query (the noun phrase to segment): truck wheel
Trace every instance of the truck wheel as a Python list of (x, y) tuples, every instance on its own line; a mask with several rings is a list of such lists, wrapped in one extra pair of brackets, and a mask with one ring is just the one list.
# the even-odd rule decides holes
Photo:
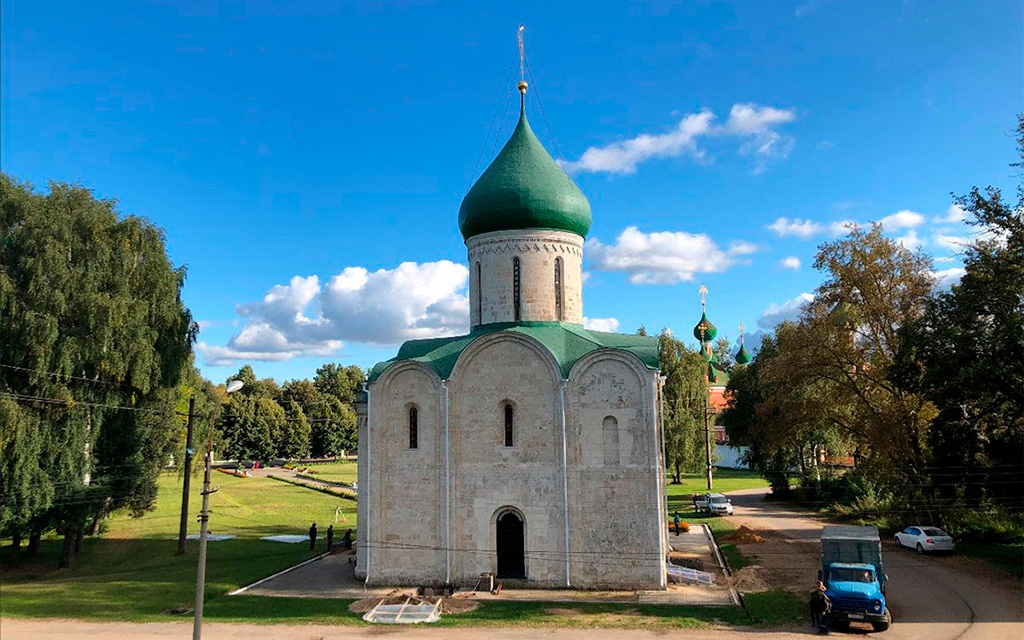
[(884, 620), (880, 622), (873, 622), (872, 625), (874, 630), (878, 632), (886, 631), (890, 628), (891, 624), (891, 616), (890, 612), (887, 607), (884, 614)]

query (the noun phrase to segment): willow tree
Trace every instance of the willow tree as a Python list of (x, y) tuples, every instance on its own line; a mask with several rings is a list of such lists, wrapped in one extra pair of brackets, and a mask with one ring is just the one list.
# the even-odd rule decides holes
[(181, 428), (175, 410), (181, 373), (188, 364), (197, 328), (180, 297), (186, 269), (173, 265), (166, 253), (163, 232), (142, 217), (119, 215), (115, 201), (95, 198), (87, 188), (52, 182), (48, 193), (41, 193), (0, 173), (0, 400), (5, 418), (0, 445), (4, 455), (0, 525), (13, 536), (29, 532), (31, 548), (43, 530), (53, 527), (65, 537), (61, 563), (68, 566), (80, 546), (85, 524), (113, 510), (126, 509), (137, 516), (152, 507), (159, 470), (168, 461)]

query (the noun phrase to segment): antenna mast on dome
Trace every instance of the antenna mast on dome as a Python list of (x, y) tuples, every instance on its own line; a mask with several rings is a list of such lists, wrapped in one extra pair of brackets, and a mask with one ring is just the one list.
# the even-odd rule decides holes
[(520, 24), (517, 31), (517, 37), (520, 61), (520, 65), (521, 79), (517, 86), (522, 96), (524, 97), (528, 86), (525, 80), (525, 56), (523, 35), (525, 28), (525, 24)]

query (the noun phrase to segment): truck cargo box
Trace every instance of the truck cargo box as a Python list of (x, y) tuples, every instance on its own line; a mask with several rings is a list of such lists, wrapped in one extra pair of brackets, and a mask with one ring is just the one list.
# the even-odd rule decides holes
[(877, 528), (872, 526), (852, 526), (830, 525), (823, 528), (821, 536), (822, 560), (822, 569), (827, 572), (829, 566), (833, 563), (862, 563), (874, 566), (879, 582), (884, 586), (886, 578), (882, 562), (880, 537)]

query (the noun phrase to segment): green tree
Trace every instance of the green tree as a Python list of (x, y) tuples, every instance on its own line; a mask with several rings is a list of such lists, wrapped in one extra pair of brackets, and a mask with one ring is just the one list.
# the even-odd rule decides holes
[(357, 418), (353, 408), (332, 395), (321, 393), (312, 382), (305, 380), (293, 380), (283, 386), (283, 396), (288, 401), (295, 401), (300, 405), (311, 426), (310, 443), (311, 455), (315, 457), (336, 456), (355, 448), (357, 436), (356, 430)]
[(703, 467), (705, 459), (704, 414), (709, 394), (706, 377), (707, 363), (701, 355), (688, 349), (666, 329), (659, 334), (659, 353), (662, 373), (666, 378), (663, 388), (663, 401), (666, 462), (672, 470), (673, 484), (680, 484), (682, 471), (695, 471)]
[[(998, 188), (975, 189), (955, 201), (970, 215), (968, 221), (980, 232), (964, 251), (965, 275), (948, 291), (936, 292), (921, 320), (907, 329), (902, 383), (911, 389), (923, 391), (939, 410), (928, 438), (932, 458), (933, 484), (940, 499), (951, 500), (962, 494), (973, 506), (988, 498), (1015, 511), (1024, 507), (1024, 346), (1024, 183), (1018, 185), (1016, 202), (1007, 201)], [(1018, 168), (1024, 166), (1024, 115), (1017, 117)]]
[(313, 383), (321, 393), (333, 396), (345, 404), (350, 405), (354, 404), (358, 396), (362, 391), (366, 378), (366, 373), (359, 367), (354, 365), (346, 366), (330, 363), (317, 368)]
[(732, 370), (734, 363), (732, 352), (732, 346), (729, 339), (725, 336), (718, 337), (713, 346), (713, 350), (717, 360), (724, 370), (728, 372)]
[(310, 440), (311, 430), (309, 422), (300, 405), (294, 401), (287, 401), (284, 406), (286, 417), (282, 432), (279, 437), (274, 440), (278, 456), (287, 459), (293, 459), (307, 457), (310, 453)]
[[(196, 328), (180, 297), (186, 270), (174, 266), (167, 257), (163, 233), (143, 218), (119, 215), (114, 201), (97, 199), (86, 188), (53, 182), (45, 195), (0, 173), (0, 366), (0, 396), (15, 427), (4, 431), (3, 449), (12, 451), (13, 475), (3, 480), (4, 509), (2, 526), (8, 531), (30, 529), (30, 549), (45, 527), (55, 527), (66, 539), (60, 563), (67, 567), (80, 547), (86, 523), (100, 514), (127, 507), (136, 515), (152, 507), (157, 475), (173, 451), (181, 420), (174, 414), (178, 384), (191, 354)], [(52, 487), (23, 494), (27, 479), (45, 476)]]

